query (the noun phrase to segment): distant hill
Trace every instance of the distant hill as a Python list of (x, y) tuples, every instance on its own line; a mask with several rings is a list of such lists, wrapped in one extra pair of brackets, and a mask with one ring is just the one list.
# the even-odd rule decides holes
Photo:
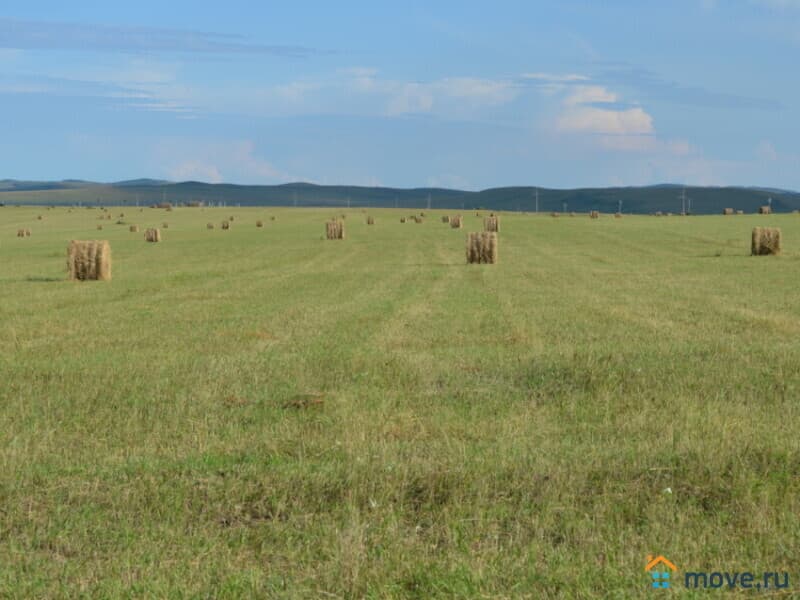
[[(189, 182), (174, 183), (150, 179), (135, 179), (108, 184), (78, 181), (43, 182), (0, 180), (0, 203), (9, 204), (112, 205), (149, 205), (165, 201), (177, 204), (201, 201), (211, 205), (274, 206), (319, 206), (390, 207), (423, 209), (428, 206), (453, 210), (483, 209), (531, 212), (535, 210), (535, 199), (537, 191), (539, 212), (599, 210), (603, 212), (616, 212), (621, 201), (624, 213), (681, 212), (683, 185), (665, 184), (642, 187), (559, 189), (535, 188), (530, 186), (493, 188), (477, 192), (440, 188), (401, 189), (397, 188), (349, 186), (325, 186), (299, 182), (272, 186), (259, 186)], [(771, 199), (774, 212), (787, 212), (800, 209), (800, 193), (786, 190), (752, 187), (685, 187), (694, 214), (717, 214), (727, 207), (752, 213)]]

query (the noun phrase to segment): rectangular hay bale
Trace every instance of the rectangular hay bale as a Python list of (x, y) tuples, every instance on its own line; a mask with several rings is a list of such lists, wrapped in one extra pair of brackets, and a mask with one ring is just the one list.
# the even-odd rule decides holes
[(752, 230), (751, 243), (751, 255), (757, 256), (768, 255), (777, 255), (781, 253), (781, 228), (756, 227)]
[(87, 241), (71, 240), (67, 250), (68, 279), (73, 280), (111, 280), (111, 253), (109, 241)]
[(329, 240), (345, 239), (344, 225), (343, 222), (336, 219), (326, 222), (326, 238)]
[(498, 255), (498, 237), (496, 232), (491, 232), (486, 231), (469, 233), (466, 240), (466, 258), (468, 264), (493, 264), (497, 263)]

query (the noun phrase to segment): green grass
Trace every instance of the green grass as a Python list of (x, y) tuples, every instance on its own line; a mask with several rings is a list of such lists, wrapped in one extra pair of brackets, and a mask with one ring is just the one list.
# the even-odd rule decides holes
[[(423, 224), (399, 224), (400, 211), (378, 210), (372, 227), (359, 210), (347, 212), (345, 241), (322, 241), (328, 210), (281, 209), (125, 210), (125, 221), (144, 228), (170, 222), (160, 244), (150, 244), (113, 220), (96, 232), (98, 210), (0, 209), (0, 597), (554, 598), (650, 598), (644, 566), (646, 554), (664, 554), (684, 570), (789, 571), (796, 590), (796, 550), (800, 545), (800, 297), (800, 218), (793, 216), (570, 218), (503, 215), (498, 265), (464, 265), (464, 233), (479, 230), (482, 219), (465, 212), (465, 230), (452, 230), (432, 212)], [(109, 239), (114, 261), (112, 282), (65, 282), (66, 245), (70, 239)], [(782, 227), (785, 253), (782, 257), (749, 257), (750, 229), (756, 224)], [(236, 215), (231, 231), (219, 230), (221, 219)], [(30, 227), (32, 238), (16, 239), (19, 227)]]

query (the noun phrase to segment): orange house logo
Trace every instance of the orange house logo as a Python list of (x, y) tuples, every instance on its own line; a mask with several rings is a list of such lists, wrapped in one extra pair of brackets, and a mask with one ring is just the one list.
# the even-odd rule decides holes
[(656, 589), (670, 589), (671, 573), (677, 571), (676, 565), (662, 555), (655, 557), (648, 555), (645, 570), (652, 576), (652, 587)]

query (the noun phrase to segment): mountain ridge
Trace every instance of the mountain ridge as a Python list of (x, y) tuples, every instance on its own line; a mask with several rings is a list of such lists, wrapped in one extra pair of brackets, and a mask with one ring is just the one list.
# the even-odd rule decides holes
[(681, 184), (665, 183), (645, 186), (593, 187), (566, 189), (526, 186), (506, 186), (474, 191), (435, 187), (401, 188), (342, 185), (326, 185), (303, 182), (268, 185), (215, 184), (195, 181), (173, 182), (145, 178), (106, 183), (76, 180), (38, 181), (0, 179), (0, 204), (150, 205), (166, 201), (176, 204), (202, 202), (209, 205), (279, 206), (391, 207), (416, 209), (435, 208), (462, 210), (484, 209), (534, 212), (538, 206), (539, 212), (599, 210), (603, 212), (616, 212), (621, 207), (625, 213), (681, 212), (683, 208), (682, 193), (686, 190), (687, 205), (696, 214), (718, 214), (724, 207), (751, 212), (770, 202), (777, 213), (800, 209), (800, 192), (775, 188), (751, 186), (685, 186)]

